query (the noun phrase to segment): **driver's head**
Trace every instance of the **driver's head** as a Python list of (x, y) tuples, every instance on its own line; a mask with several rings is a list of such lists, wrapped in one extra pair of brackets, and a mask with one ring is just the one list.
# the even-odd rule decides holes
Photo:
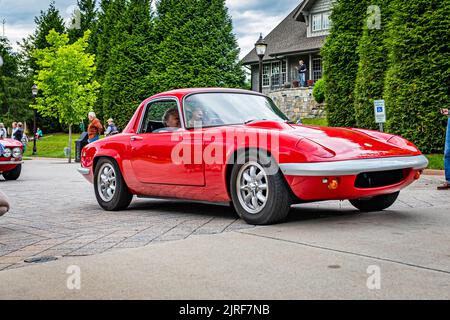
[(168, 110), (167, 110), (164, 115), (163, 118), (163, 122), (166, 127), (169, 127), (180, 128), (181, 126), (179, 115), (177, 108), (172, 108)]

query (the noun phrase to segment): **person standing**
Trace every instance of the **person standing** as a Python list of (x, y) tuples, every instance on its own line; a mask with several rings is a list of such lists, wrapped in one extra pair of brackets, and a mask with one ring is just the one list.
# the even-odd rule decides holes
[(14, 135), (16, 130), (17, 130), (17, 122), (13, 122), (12, 125), (11, 138), (14, 139)]
[(23, 137), (24, 132), (23, 128), (23, 124), (21, 122), (17, 123), (16, 122), (16, 126), (14, 130), (14, 122), (13, 125), (13, 133), (12, 137), (13, 139), (21, 142)]
[[(446, 182), (442, 185), (437, 188), (439, 190), (449, 190), (450, 188), (450, 117), (447, 122), (447, 127), (445, 145), (444, 158), (445, 176)], [(441, 109), (441, 113), (444, 115), (449, 116), (449, 109)]]
[(113, 119), (111, 118), (107, 120), (108, 126), (105, 132), (105, 135), (106, 137), (114, 135), (118, 133), (119, 133), (118, 129), (114, 123)]
[(0, 139), (3, 139), (8, 137), (7, 131), (3, 123), (0, 123)]
[(300, 59), (299, 64), (296, 68), (298, 72), (299, 78), (299, 83), (301, 87), (305, 87), (306, 85), (306, 73), (308, 70), (306, 65), (302, 59), (301, 61)]
[(103, 131), (103, 127), (101, 123), (97, 118), (95, 113), (91, 111), (88, 115), (88, 116), (90, 123), (88, 127), (88, 142), (91, 143), (96, 141), (100, 139), (100, 135), (101, 135)]

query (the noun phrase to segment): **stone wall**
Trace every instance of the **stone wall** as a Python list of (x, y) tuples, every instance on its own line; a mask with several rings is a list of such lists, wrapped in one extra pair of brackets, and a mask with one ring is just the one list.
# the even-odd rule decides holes
[(312, 95), (312, 89), (308, 88), (293, 88), (289, 89), (283, 89), (275, 91), (265, 92), (275, 103), (291, 120), (296, 121), (299, 119), (312, 118), (324, 118), (326, 117), (324, 104), (318, 104)]

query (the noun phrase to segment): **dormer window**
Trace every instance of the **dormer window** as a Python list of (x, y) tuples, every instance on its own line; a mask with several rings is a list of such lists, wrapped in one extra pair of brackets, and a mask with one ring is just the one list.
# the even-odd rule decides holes
[(326, 30), (330, 29), (330, 13), (328, 12), (324, 13), (313, 14), (312, 17), (312, 31), (315, 32)]

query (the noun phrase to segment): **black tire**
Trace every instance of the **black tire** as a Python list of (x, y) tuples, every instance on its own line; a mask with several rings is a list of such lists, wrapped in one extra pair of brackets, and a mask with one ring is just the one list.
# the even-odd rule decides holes
[[(99, 204), (104, 210), (109, 211), (118, 211), (126, 209), (130, 204), (132, 200), (133, 196), (130, 192), (124, 180), (119, 167), (115, 161), (111, 159), (107, 158), (101, 158), (98, 162), (95, 168), (94, 181), (94, 185), (95, 193), (97, 200)], [(99, 190), (99, 177), (101, 180), (101, 172), (106, 167), (114, 169), (115, 179), (115, 190), (111, 198), (112, 199), (104, 199), (105, 195), (102, 196)]]
[(398, 197), (400, 192), (390, 194), (377, 196), (369, 199), (364, 199), (350, 200), (350, 203), (356, 208), (363, 212), (369, 212), (382, 211), (388, 208), (393, 205), (396, 201)]
[(5, 180), (16, 180), (20, 177), (22, 165), (20, 164), (19, 163), (13, 170), (5, 172), (3, 172), (3, 176)]
[[(249, 224), (256, 225), (265, 225), (274, 224), (283, 221), (287, 216), (289, 212), (291, 203), (291, 193), (278, 166), (273, 158), (264, 154), (263, 152), (247, 152), (243, 153), (238, 157), (237, 162), (233, 167), (230, 182), (230, 189), (234, 208), (239, 216)], [(264, 179), (265, 183), (260, 185), (267, 185), (268, 194), (264, 205), (261, 211), (255, 213), (250, 212), (251, 208), (247, 207), (250, 203), (245, 207), (244, 195), (238, 193), (240, 183), (237, 181), (242, 179), (245, 169), (252, 164), (256, 163), (265, 170), (266, 176)], [(251, 192), (256, 192), (249, 189), (245, 189), (249, 196)], [(244, 202), (244, 205), (240, 202)]]

